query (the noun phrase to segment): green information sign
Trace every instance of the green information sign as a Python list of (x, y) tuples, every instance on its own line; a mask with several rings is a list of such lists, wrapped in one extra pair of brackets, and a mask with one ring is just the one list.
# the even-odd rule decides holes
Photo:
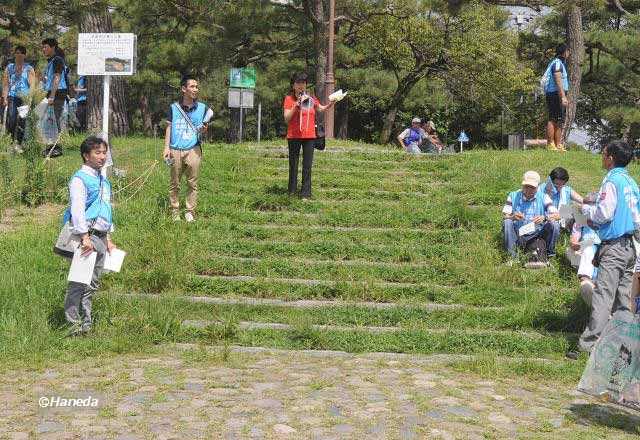
[(233, 88), (249, 88), (254, 89), (256, 82), (256, 73), (255, 68), (231, 68), (230, 71), (229, 82), (229, 86)]

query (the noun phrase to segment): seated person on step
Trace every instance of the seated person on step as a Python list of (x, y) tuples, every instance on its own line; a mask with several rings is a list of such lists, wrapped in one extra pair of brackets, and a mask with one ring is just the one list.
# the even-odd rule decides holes
[[(569, 186), (567, 183), (569, 179), (569, 174), (567, 170), (561, 167), (555, 167), (550, 173), (545, 183), (541, 185), (538, 191), (545, 193), (550, 197), (555, 208), (559, 210), (561, 206), (569, 204), (572, 201), (581, 204), (583, 203), (583, 197)], [(560, 226), (570, 231), (571, 229), (571, 221), (568, 225), (563, 218), (560, 221)]]
[(546, 194), (538, 192), (540, 177), (536, 171), (527, 171), (523, 177), (521, 189), (510, 193), (504, 206), (502, 212), (504, 216), (503, 225), (504, 247), (513, 259), (517, 257), (517, 247), (526, 248), (527, 243), (538, 238), (542, 239), (545, 243), (547, 256), (555, 256), (555, 247), (560, 229), (558, 221), (559, 217), (557, 209), (553, 205), (550, 197)]
[(433, 152), (442, 153), (444, 146), (441, 140), (440, 140), (436, 131), (434, 121), (430, 120), (423, 123), (422, 127), (425, 132), (427, 136), (426, 140), (424, 145), (428, 145), (430, 149), (428, 152)]
[(420, 147), (427, 136), (423, 129), (420, 127), (421, 122), (420, 118), (413, 117), (411, 126), (400, 133), (397, 139), (407, 152), (413, 154), (417, 154), (421, 153)]

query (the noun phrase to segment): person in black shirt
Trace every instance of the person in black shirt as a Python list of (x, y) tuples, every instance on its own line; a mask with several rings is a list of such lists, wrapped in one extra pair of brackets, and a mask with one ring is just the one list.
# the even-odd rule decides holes
[[(65, 62), (64, 53), (59, 47), (56, 39), (48, 38), (42, 41), (42, 49), (43, 53), (47, 58), (47, 66), (45, 71), (44, 84), (44, 89), (47, 94), (47, 98), (49, 106), (53, 106), (55, 115), (56, 122), (59, 132), (64, 126), (60, 123), (68, 93), (68, 69)], [(58, 145), (47, 147), (42, 155), (54, 157), (62, 155), (62, 147)]]

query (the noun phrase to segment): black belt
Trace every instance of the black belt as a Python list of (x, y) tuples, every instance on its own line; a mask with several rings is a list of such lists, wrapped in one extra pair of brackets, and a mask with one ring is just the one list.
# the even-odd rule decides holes
[(620, 243), (625, 243), (629, 241), (633, 238), (633, 234), (626, 234), (622, 236), (614, 239), (606, 240), (604, 240), (600, 243), (603, 245), (610, 245)]
[(88, 235), (93, 235), (99, 238), (106, 238), (108, 233), (109, 232), (103, 231), (99, 231), (94, 229), (90, 229), (88, 233), (90, 234)]

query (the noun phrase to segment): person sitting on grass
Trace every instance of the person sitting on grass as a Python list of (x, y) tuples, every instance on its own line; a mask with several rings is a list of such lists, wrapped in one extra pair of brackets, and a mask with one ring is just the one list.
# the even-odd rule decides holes
[[(579, 204), (583, 204), (583, 197), (569, 186), (567, 183), (569, 179), (569, 174), (567, 170), (561, 167), (555, 167), (550, 173), (545, 183), (540, 186), (538, 191), (549, 195), (555, 208), (559, 210), (561, 206), (566, 205), (573, 201)], [(571, 230), (571, 224), (566, 224), (563, 218), (560, 221), (560, 226), (569, 230)]]
[[(540, 177), (536, 171), (527, 171), (523, 177), (521, 190), (510, 192), (502, 211), (504, 216), (503, 225), (504, 248), (514, 260), (517, 256), (517, 248), (526, 248), (528, 243), (539, 238), (545, 241), (547, 255), (542, 258), (555, 256), (555, 246), (559, 233), (558, 213), (549, 196), (538, 192)], [(508, 263), (513, 265), (513, 259)], [(525, 225), (529, 226), (521, 231)]]
[(426, 142), (431, 146), (431, 152), (437, 152), (438, 154), (442, 153), (443, 149), (444, 149), (444, 145), (441, 140), (440, 140), (436, 131), (434, 122), (431, 119), (423, 124), (423, 128), (427, 136)]
[(110, 237), (110, 233), (113, 229), (112, 218), (111, 193), (111, 185), (108, 179), (101, 175), (101, 170), (106, 161), (108, 146), (104, 140), (91, 135), (82, 142), (80, 149), (83, 165), (73, 176), (69, 184), (70, 207), (65, 211), (64, 218), (65, 223), (70, 221), (73, 234), (80, 237), (82, 255), (88, 255), (95, 251), (97, 255), (90, 285), (69, 281), (64, 306), (66, 320), (72, 327), (70, 335), (75, 336), (88, 333), (92, 326), (92, 297), (99, 287), (98, 282), (103, 270), (105, 257), (107, 252), (111, 253), (116, 247)]
[(420, 147), (427, 136), (423, 129), (421, 127), (421, 118), (414, 117), (412, 120), (411, 126), (400, 133), (397, 138), (399, 142), (404, 148), (406, 152), (413, 154), (420, 154), (421, 150)]

